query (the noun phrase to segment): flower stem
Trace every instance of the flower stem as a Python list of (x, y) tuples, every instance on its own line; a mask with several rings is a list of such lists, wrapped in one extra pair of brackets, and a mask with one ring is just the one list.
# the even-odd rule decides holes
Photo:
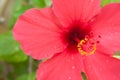
[(30, 56), (29, 59), (29, 63), (28, 74), (29, 72), (28, 80), (32, 80), (31, 77), (32, 72), (33, 68), (33, 60)]

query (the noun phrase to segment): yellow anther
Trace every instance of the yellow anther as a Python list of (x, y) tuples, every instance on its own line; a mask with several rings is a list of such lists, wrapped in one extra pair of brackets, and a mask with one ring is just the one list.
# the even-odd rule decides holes
[[(85, 39), (80, 41), (77, 46), (78, 47), (78, 51), (79, 51), (81, 55), (86, 55), (87, 56), (95, 53), (96, 49), (96, 43), (92, 44), (92, 46), (91, 50), (87, 52), (88, 51), (83, 50), (83, 46), (86, 45), (89, 45), (90, 43), (87, 44), (87, 40), (88, 41), (89, 41), (86, 37)], [(85, 44), (85, 43), (86, 43), (86, 44)]]

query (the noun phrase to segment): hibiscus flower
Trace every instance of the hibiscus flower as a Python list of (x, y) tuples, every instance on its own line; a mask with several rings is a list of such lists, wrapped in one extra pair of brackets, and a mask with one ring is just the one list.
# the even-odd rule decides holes
[(53, 4), (52, 8), (35, 9), (31, 9), (27, 11), (22, 15), (19, 18), (16, 23), (14, 27), (13, 32), (15, 39), (21, 43), (21, 48), (25, 51), (27, 55), (31, 56), (35, 59), (41, 60), (42, 59), (46, 59), (48, 60), (40, 64), (38, 69), (37, 72), (37, 80), (82, 80), (81, 72), (86, 74), (88, 80), (120, 80), (120, 60), (113, 57), (114, 53), (120, 49), (120, 3), (113, 3), (109, 4), (102, 8), (100, 6), (100, 0), (53, 0)]

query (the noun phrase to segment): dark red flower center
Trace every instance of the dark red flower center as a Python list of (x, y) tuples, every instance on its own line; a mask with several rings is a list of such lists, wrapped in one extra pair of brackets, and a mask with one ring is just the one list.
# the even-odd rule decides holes
[(93, 33), (91, 31), (91, 27), (90, 26), (86, 26), (82, 27), (79, 25), (73, 25), (70, 29), (69, 28), (67, 33), (66, 31), (64, 38), (67, 43), (68, 43), (68, 47), (70, 51), (71, 49), (75, 51), (77, 51), (75, 50), (79, 51), (80, 54), (85, 55), (93, 54), (96, 50), (96, 45), (97, 41), (96, 43), (95, 40), (93, 38)]
[(85, 38), (85, 36), (89, 34), (89, 30), (82, 29), (81, 30), (79, 26), (74, 26), (76, 27), (71, 28), (67, 34), (66, 35), (66, 39), (69, 45), (71, 46), (75, 46), (79, 43), (77, 42)]

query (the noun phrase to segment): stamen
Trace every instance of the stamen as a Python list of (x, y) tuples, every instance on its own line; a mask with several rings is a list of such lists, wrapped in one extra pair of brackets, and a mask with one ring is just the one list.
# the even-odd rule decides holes
[(96, 43), (91, 42), (92, 40), (93, 39), (89, 39), (85, 38), (86, 39), (81, 40), (78, 44), (77, 46), (78, 50), (79, 51), (81, 55), (85, 55), (86, 56), (94, 54), (96, 50)]

